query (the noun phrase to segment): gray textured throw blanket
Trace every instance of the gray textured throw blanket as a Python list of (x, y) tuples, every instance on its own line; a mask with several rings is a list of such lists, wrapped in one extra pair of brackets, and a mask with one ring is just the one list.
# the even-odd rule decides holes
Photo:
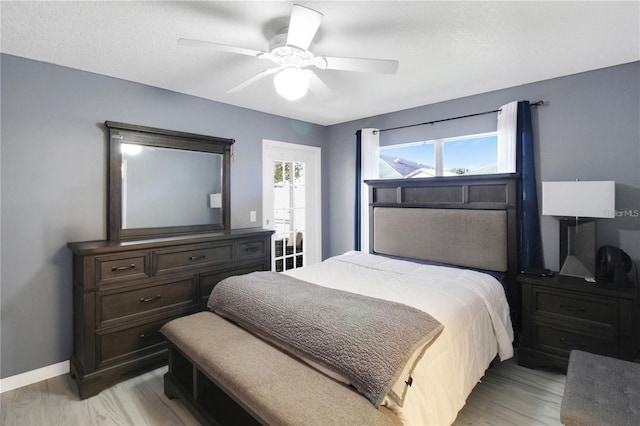
[(443, 327), (437, 320), (422, 311), (406, 305), (319, 286), (285, 275), (273, 272), (257, 272), (246, 275), (230, 277), (215, 286), (208, 301), (209, 308), (245, 328), (259, 335), (265, 335), (297, 356), (311, 360), (348, 379), (355, 388), (377, 407), (400, 376), (411, 355), (419, 349), (426, 350), (426, 343), (437, 337)]

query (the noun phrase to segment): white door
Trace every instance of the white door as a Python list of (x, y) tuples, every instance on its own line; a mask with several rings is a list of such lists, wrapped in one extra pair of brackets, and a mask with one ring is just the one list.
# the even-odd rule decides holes
[(272, 270), (279, 272), (319, 262), (321, 261), (321, 195), (320, 164), (321, 152), (320, 148), (268, 140), (263, 140), (262, 160), (263, 164), (263, 227), (275, 230), (272, 240)]

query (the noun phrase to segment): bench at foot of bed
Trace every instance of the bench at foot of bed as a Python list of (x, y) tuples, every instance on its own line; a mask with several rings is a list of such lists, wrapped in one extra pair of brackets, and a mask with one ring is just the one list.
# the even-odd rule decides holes
[(169, 342), (169, 371), (165, 376), (165, 394), (170, 398), (180, 398), (202, 424), (237, 424), (320, 425), (400, 425), (400, 418), (384, 407), (377, 409), (361, 395), (284, 353), (230, 322), (210, 312), (202, 312), (170, 321), (161, 330)]

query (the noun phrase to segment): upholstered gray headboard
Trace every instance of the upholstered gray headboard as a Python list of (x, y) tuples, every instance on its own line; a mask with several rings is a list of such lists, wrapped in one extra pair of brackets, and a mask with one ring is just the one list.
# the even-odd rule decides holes
[(446, 263), (474, 268), (504, 272), (508, 270), (507, 253), (507, 216), (505, 210), (435, 209), (375, 207), (373, 211), (373, 251), (377, 253)]
[(505, 272), (507, 290), (514, 320), (518, 318), (518, 288), (516, 280), (518, 269), (517, 233), (518, 233), (516, 201), (519, 175), (514, 174), (467, 176), (365, 181), (369, 186), (369, 252), (445, 263), (474, 268)]

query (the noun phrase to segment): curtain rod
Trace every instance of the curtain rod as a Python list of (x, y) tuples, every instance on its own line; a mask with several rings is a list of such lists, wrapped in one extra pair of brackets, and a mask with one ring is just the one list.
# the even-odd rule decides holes
[[(380, 132), (395, 130), (412, 127), (424, 125), (432, 125), (437, 123), (449, 121), (466, 118), (489, 114), (501, 112), (501, 108), (496, 110), (488, 111), (471, 114), (443, 119), (420, 123), (402, 126), (392, 128), (382, 129), (377, 130), (373, 132), (374, 134)], [(534, 103), (530, 103), (529, 107), (535, 107), (544, 105), (544, 101), (540, 100)]]

